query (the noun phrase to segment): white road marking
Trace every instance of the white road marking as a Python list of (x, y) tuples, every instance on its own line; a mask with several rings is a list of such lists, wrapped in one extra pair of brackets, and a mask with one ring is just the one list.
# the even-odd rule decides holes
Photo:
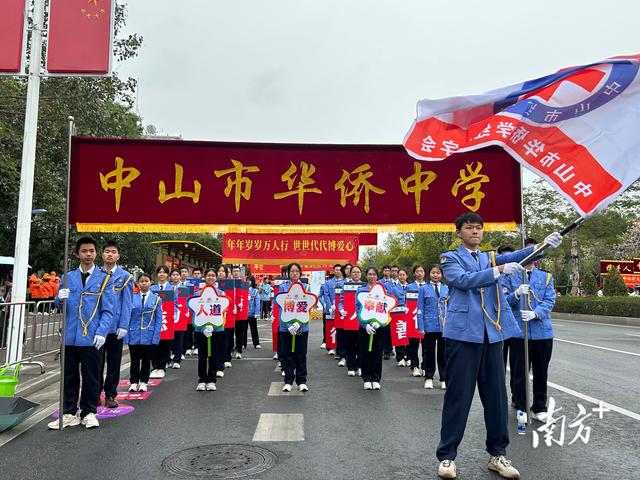
[(253, 437), (253, 441), (258, 442), (262, 441), (266, 442), (287, 441), (304, 441), (304, 418), (303, 414), (285, 414), (263, 413), (261, 414)]
[(578, 342), (566, 340), (558, 338), (554, 338), (554, 340), (566, 343), (578, 345), (612, 352), (625, 354), (640, 357), (640, 353), (629, 352), (621, 350), (613, 349), (605, 347), (594, 345)]
[(577, 323), (591, 325), (595, 326), (612, 327), (627, 328), (640, 329), (640, 326), (628, 325), (622, 325), (605, 323), (589, 322), (575, 320), (561, 319), (557, 320), (553, 319), (554, 326), (556, 322), (562, 322)]
[(627, 336), (640, 337), (640, 334), (624, 334)]
[(292, 387), (292, 392), (282, 392), (282, 388), (284, 384), (281, 380), (281, 382), (272, 382), (269, 389), (268, 396), (304, 396), (303, 392), (300, 392), (296, 387)]

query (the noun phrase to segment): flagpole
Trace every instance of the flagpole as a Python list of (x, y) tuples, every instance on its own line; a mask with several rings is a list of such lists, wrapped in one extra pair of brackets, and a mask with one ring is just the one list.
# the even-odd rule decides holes
[[(526, 258), (519, 262), (521, 266), (524, 266), (532, 261), (532, 259), (538, 256), (545, 250), (550, 246), (543, 243), (529, 255)], [(581, 217), (576, 220), (569, 225), (565, 227), (559, 232), (562, 237), (566, 236), (570, 232), (580, 225), (586, 218)]]
[[(529, 361), (528, 342), (529, 340), (528, 321), (523, 321), (524, 333), (523, 331), (524, 349), (524, 359), (525, 390), (524, 392), (526, 423), (531, 426), (530, 406), (529, 391), (530, 391), (529, 368)], [(520, 163), (520, 190), (521, 212), (521, 236), (522, 248), (524, 248), (526, 237), (525, 230), (526, 224), (525, 220), (523, 186), (523, 167)], [(527, 310), (529, 303), (529, 292), (521, 297), (521, 310)], [(522, 283), (527, 284), (528, 282), (526, 270), (523, 270), (522, 275)], [(513, 376), (515, 372), (511, 372), (511, 376)]]
[[(69, 125), (68, 130), (68, 152), (67, 175), (67, 179), (65, 203), (65, 226), (64, 249), (63, 283), (62, 288), (66, 289), (68, 284), (69, 246), (69, 205), (71, 161), (71, 142), (74, 131), (74, 117), (69, 116), (68, 121)], [(66, 321), (67, 299), (64, 299), (62, 305), (61, 340), (61, 362), (59, 394), (59, 431), (63, 430), (64, 392), (65, 351), (66, 325)]]
[[(27, 89), (20, 184), (16, 228), (13, 277), (13, 289), (12, 298), (16, 303), (24, 302), (26, 298), (32, 207), (38, 117), (39, 95), (41, 71), (42, 35), (44, 28), (44, 8), (45, 0), (34, 0), (33, 15), (33, 28), (31, 34), (31, 43)], [(13, 363), (22, 359), (22, 339), (23, 335), (25, 308), (16, 315), (12, 315), (9, 328), (9, 337), (7, 353), (7, 363)]]

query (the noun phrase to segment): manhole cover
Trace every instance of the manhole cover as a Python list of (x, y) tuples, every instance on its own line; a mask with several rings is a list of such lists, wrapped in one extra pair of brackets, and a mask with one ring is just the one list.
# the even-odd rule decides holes
[(175, 475), (189, 477), (220, 478), (230, 479), (251, 476), (267, 470), (277, 463), (278, 457), (270, 451), (259, 447), (244, 445), (223, 444), (196, 447), (176, 452), (163, 460), (162, 467), (165, 472)]

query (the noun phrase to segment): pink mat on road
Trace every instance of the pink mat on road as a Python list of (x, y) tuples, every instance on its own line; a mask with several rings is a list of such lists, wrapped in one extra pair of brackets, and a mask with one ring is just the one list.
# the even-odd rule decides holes
[[(96, 416), (98, 420), (103, 420), (117, 417), (125, 415), (131, 413), (136, 409), (132, 406), (128, 405), (121, 405), (118, 407), (112, 409), (101, 406), (97, 408), (97, 412)], [(59, 414), (58, 410), (55, 410), (52, 415), (53, 418), (58, 418)]]

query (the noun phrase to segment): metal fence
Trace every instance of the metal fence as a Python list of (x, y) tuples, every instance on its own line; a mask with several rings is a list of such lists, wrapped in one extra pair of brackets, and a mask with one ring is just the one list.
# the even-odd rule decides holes
[(56, 310), (51, 299), (38, 302), (0, 303), (0, 365), (6, 365), (7, 352), (16, 349), (10, 342), (14, 341), (9, 330), (12, 319), (24, 315), (24, 325), (21, 338), (22, 344), (22, 354), (19, 360), (10, 364), (19, 363), (24, 365), (33, 364), (40, 366), (41, 372), (45, 372), (45, 364), (37, 359), (53, 353), (59, 354), (60, 342), (60, 333), (62, 325), (62, 313)]

